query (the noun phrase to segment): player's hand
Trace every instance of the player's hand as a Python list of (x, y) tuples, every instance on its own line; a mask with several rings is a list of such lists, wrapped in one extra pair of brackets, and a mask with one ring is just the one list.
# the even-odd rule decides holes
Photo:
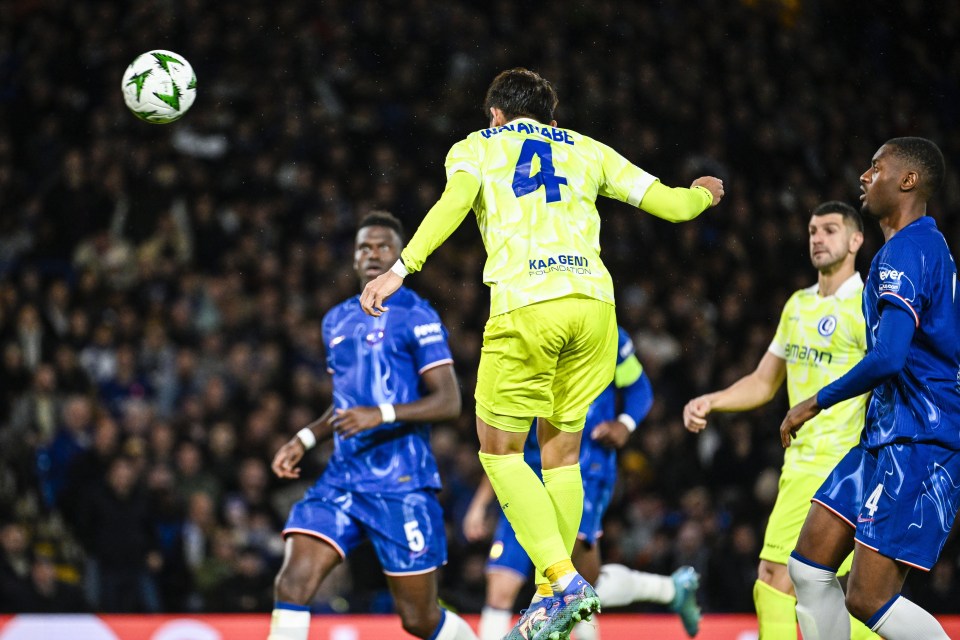
[(274, 456), (271, 466), (271, 468), (277, 477), (285, 479), (295, 479), (300, 477), (300, 469), (297, 465), (304, 455), (306, 450), (301, 440), (295, 436), (281, 447)]
[(472, 504), (465, 515), (462, 525), (463, 533), (467, 541), (472, 542), (476, 542), (481, 541), (489, 537), (492, 533), (487, 516), (486, 508), (481, 508)]
[(703, 176), (693, 181), (690, 188), (701, 186), (709, 190), (713, 198), (711, 206), (715, 206), (719, 204), (724, 195), (723, 181), (715, 177), (709, 176)]
[(591, 434), (591, 439), (606, 447), (617, 449), (622, 448), (628, 441), (631, 433), (626, 425), (616, 420), (609, 420), (601, 423), (595, 426)]
[(784, 448), (789, 447), (793, 438), (795, 438), (798, 431), (805, 423), (820, 413), (821, 409), (817, 402), (816, 394), (798, 404), (789, 410), (780, 428), (781, 443)]
[(403, 282), (403, 278), (392, 271), (388, 271), (367, 283), (360, 297), (360, 304), (364, 312), (372, 316), (380, 316), (383, 312), (389, 310), (383, 304), (387, 298), (399, 289)]
[(382, 414), (379, 407), (354, 407), (345, 410), (337, 409), (331, 421), (334, 431), (344, 438), (348, 438), (380, 425), (382, 421)]
[(707, 417), (710, 413), (711, 409), (711, 403), (708, 396), (704, 395), (690, 400), (685, 406), (683, 410), (683, 422), (686, 429), (694, 433), (702, 431), (707, 426)]

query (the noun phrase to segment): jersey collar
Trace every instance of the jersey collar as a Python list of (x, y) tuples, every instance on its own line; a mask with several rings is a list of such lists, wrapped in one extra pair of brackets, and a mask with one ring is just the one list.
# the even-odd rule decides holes
[[(863, 281), (859, 272), (855, 271), (847, 280), (842, 283), (833, 296), (840, 299), (848, 298), (855, 295), (859, 295), (860, 290), (863, 288)], [(819, 289), (819, 284), (815, 285), (817, 292)]]

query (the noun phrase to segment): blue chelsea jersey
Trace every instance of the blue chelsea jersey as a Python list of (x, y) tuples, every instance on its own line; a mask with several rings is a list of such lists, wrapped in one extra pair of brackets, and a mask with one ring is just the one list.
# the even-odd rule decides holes
[[(598, 443), (590, 436), (597, 425), (618, 418), (617, 401), (618, 392), (623, 395), (623, 413), (627, 413), (639, 424), (649, 411), (653, 401), (652, 390), (648, 378), (636, 362), (634, 345), (626, 330), (618, 326), (617, 380), (611, 382), (591, 404), (588, 410), (582, 436), (579, 462), (583, 478), (602, 477), (615, 478), (617, 469), (617, 450)], [(524, 460), (538, 472), (541, 468), (541, 457), (534, 423), (524, 447)], [(631, 361), (636, 370), (626, 371), (626, 378), (622, 379), (621, 372), (630, 367)]]
[[(378, 317), (367, 316), (362, 310), (356, 296), (336, 306), (325, 315), (322, 324), (328, 370), (333, 377), (334, 405), (337, 410), (359, 406), (375, 407), (383, 403), (399, 404), (413, 402), (427, 393), (420, 376), (425, 370), (452, 362), (445, 329), (437, 313), (428, 302), (403, 286), (389, 300), (389, 311)], [(378, 492), (405, 492), (425, 488), (439, 489), (441, 485), (437, 467), (430, 445), (430, 424), (396, 422), (381, 425), (348, 438), (334, 434), (334, 452), (321, 478), (322, 482), (348, 490)]]
[(874, 347), (882, 304), (892, 304), (906, 310), (915, 321), (916, 327), (905, 366), (899, 374), (885, 381), (875, 388), (867, 410), (865, 441), (867, 446), (873, 447), (900, 441), (935, 443), (951, 449), (960, 449), (960, 302), (957, 298), (957, 280), (956, 265), (945, 240), (932, 217), (923, 217), (901, 229), (881, 249), (872, 261), (863, 299), (868, 350)]

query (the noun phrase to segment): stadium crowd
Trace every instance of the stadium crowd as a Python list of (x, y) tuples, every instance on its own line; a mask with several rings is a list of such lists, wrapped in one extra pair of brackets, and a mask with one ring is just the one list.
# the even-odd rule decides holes
[[(921, 135), (937, 141), (947, 157), (948, 183), (931, 209), (950, 242), (959, 242), (960, 79), (960, 4), (903, 0), (864, 14), (824, 0), (764, 0), (634, 3), (561, 0), (530, 12), (520, 3), (341, 0), (283, 2), (0, 0), (0, 611), (269, 611), (286, 512), (322, 468), (324, 450), (311, 457), (301, 482), (278, 482), (268, 465), (279, 445), (325, 409), (331, 399), (319, 321), (327, 309), (359, 291), (352, 268), (355, 222), (371, 209), (389, 209), (413, 228), (443, 187), (443, 156), (451, 144), (487, 122), (480, 110), (484, 87), (498, 70), (520, 65), (537, 69), (560, 89), (559, 123), (613, 144), (639, 165), (673, 185), (707, 173), (726, 180), (727, 200), (695, 222), (675, 227), (612, 201), (601, 201), (603, 255), (618, 289), (618, 321), (630, 331), (657, 395), (654, 408), (621, 454), (621, 476), (601, 540), (604, 559), (663, 574), (688, 563), (702, 573), (701, 603), (706, 611), (749, 611), (764, 518), (773, 504), (782, 454), (777, 430), (787, 407), (785, 396), (757, 411), (716, 419), (700, 437), (683, 430), (680, 411), (688, 398), (729, 383), (753, 368), (768, 345), (789, 292), (816, 282), (806, 246), (808, 212), (825, 199), (857, 203), (860, 163), (890, 136)], [(468, 221), (410, 285), (433, 302), (446, 323), (465, 400), (460, 420), (434, 428), (433, 443), (443, 477), (451, 559), (440, 594), (453, 606), (472, 613), (482, 607), (485, 546), (466, 544), (459, 527), (480, 475), (471, 396), (489, 297), (480, 277), (484, 254), (475, 224)], [(198, 101), (180, 123), (158, 127), (138, 121), (122, 104), (119, 76), (134, 56), (151, 47), (175, 50), (190, 59), (198, 79)], [(390, 600), (372, 552), (360, 553), (325, 583), (315, 611), (389, 611)], [(910, 598), (935, 612), (960, 612), (960, 545), (951, 540), (934, 572), (910, 577)], [(883, 239), (869, 220), (861, 274)]]

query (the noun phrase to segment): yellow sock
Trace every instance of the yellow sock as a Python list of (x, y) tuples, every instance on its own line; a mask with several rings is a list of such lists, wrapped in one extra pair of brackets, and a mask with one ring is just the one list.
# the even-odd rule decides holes
[(780, 591), (764, 582), (757, 580), (754, 585), (753, 596), (758, 620), (760, 640), (794, 640), (798, 639), (796, 609), (796, 598)]
[(479, 457), (506, 517), (515, 531), (518, 541), (527, 553), (536, 568), (541, 571), (563, 560), (569, 561), (569, 556), (559, 530), (556, 514), (550, 497), (541, 481), (523, 459), (522, 454), (494, 455), (481, 452)]
[(545, 597), (549, 597), (553, 595), (553, 590), (549, 582), (545, 580), (542, 582), (537, 582), (537, 595), (542, 598)]
[(851, 640), (881, 640), (881, 637), (872, 631), (862, 622), (850, 615), (851, 623)]
[[(574, 574), (576, 570), (571, 560), (567, 559), (558, 562), (548, 567), (545, 572), (545, 575), (552, 585), (554, 585), (554, 590), (557, 590), (556, 585), (566, 576)], [(568, 585), (571, 580), (567, 580)]]
[(553, 504), (557, 519), (559, 531), (564, 542), (568, 554), (572, 553), (579, 529), (582, 517), (584, 493), (580, 467), (578, 463), (573, 465), (543, 470), (544, 485)]

